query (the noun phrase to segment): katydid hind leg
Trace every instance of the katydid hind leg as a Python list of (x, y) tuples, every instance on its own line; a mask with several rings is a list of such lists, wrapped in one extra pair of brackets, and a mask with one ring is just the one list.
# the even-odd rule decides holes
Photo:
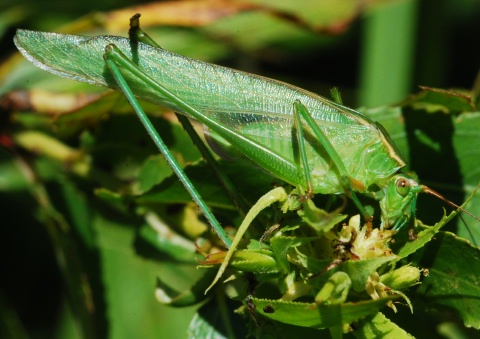
[[(339, 175), (339, 179), (343, 187), (345, 192), (353, 201), (356, 206), (363, 216), (366, 221), (371, 221), (371, 215), (366, 210), (358, 198), (352, 186), (352, 184), (355, 180), (349, 176), (348, 172), (342, 160), (331, 143), (330, 142), (325, 134), (319, 127), (306, 107), (298, 100), (294, 102), (294, 110), (299, 122), (295, 124), (299, 127), (298, 128), (297, 135), (303, 135), (303, 132), (298, 133), (298, 130), (302, 130), (302, 125), (300, 122), (300, 117), (304, 119), (307, 124), (311, 129), (322, 145), (337, 169)], [(312, 175), (308, 168), (304, 140), (299, 140), (300, 156), (306, 160), (301, 160), (305, 170), (310, 172), (305, 174), (307, 178)]]
[(177, 161), (163, 141), (146, 114), (141, 107), (127, 83), (120, 70), (121, 64), (122, 58), (119, 59), (113, 44), (106, 47), (104, 58), (108, 68), (118, 84), (121, 90), (135, 111), (141, 122), (157, 147), (169, 164), (186, 189), (202, 211), (209, 222), (227, 247), (230, 247), (231, 241), (211, 211)]
[[(241, 215), (244, 217), (250, 208), (249, 204), (236, 188), (235, 186), (218, 164), (213, 156), (201, 139), (188, 118), (180, 114), (175, 113), (179, 121), (202, 155), (202, 156), (222, 185), (226, 191), (233, 203), (238, 209)], [(130, 22), (129, 37), (132, 42), (140, 42), (157, 48), (161, 48), (159, 44), (140, 28), (140, 18), (141, 14), (138, 13), (131, 17)], [(136, 49), (137, 48), (137, 44), (133, 43), (131, 48)], [(138, 55), (137, 51), (133, 50), (131, 55)]]

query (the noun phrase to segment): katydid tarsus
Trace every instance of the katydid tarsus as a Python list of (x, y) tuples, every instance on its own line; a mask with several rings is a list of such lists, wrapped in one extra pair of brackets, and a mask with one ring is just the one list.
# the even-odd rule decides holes
[(305, 191), (307, 198), (315, 194), (347, 194), (366, 218), (368, 215), (356, 194), (365, 194), (379, 201), (381, 213), (381, 228), (399, 229), (414, 217), (417, 195), (421, 192), (433, 194), (456, 208), (460, 207), (446, 200), (439, 194), (400, 171), (406, 164), (392, 140), (382, 126), (361, 113), (302, 89), (282, 82), (188, 58), (151, 45), (147, 38), (140, 38), (144, 43), (113, 36), (87, 37), (22, 30), (18, 30), (15, 39), (16, 46), (27, 59), (44, 70), (70, 79), (121, 90), (127, 97), (150, 134), (205, 215), (227, 246), (231, 244), (215, 218), (174, 160), (137, 102), (136, 97), (158, 104), (197, 120), (206, 126), (214, 140), (231, 145), (262, 168), (284, 181)]

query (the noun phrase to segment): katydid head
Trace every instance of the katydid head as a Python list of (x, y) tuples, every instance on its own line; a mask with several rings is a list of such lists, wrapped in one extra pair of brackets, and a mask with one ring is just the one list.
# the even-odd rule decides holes
[(382, 212), (382, 228), (392, 228), (396, 230), (400, 228), (407, 223), (411, 216), (415, 214), (417, 194), (423, 191), (423, 186), (419, 185), (417, 181), (411, 177), (405, 174), (397, 174), (390, 179), (387, 185), (384, 189), (384, 196), (380, 201), (380, 205)]
[(417, 195), (421, 192), (433, 195), (455, 208), (469, 215), (478, 221), (480, 221), (480, 219), (456, 204), (450, 201), (437, 192), (424, 185), (420, 185), (415, 179), (405, 174), (397, 174), (390, 179), (387, 185), (384, 189), (384, 196), (380, 201), (380, 205), (382, 212), (382, 228), (390, 228), (397, 230), (406, 224), (411, 217), (415, 215), (416, 203)]

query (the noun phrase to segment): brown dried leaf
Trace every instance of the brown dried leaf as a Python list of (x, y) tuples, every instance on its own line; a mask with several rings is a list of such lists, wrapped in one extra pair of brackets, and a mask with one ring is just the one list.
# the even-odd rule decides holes
[(56, 93), (49, 91), (37, 89), (30, 90), (19, 90), (10, 92), (1, 98), (0, 103), (0, 107), (11, 110), (22, 111), (32, 111), (55, 116), (78, 110), (100, 99), (103, 95), (99, 94), (77, 93)]
[(190, 27), (203, 26), (225, 17), (233, 15), (242, 11), (246, 11), (258, 8), (256, 5), (240, 2), (237, 3), (223, 0), (208, 0), (206, 1), (175, 1), (152, 3), (136, 6), (108, 13), (105, 18), (105, 27), (109, 30), (126, 30), (131, 16), (136, 13), (144, 13), (149, 15), (143, 15), (141, 23), (143, 27), (162, 25), (183, 26)]

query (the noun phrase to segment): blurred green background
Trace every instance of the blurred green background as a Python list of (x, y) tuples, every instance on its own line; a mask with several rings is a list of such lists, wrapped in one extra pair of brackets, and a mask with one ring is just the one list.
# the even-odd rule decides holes
[[(145, 29), (165, 48), (185, 55), (282, 80), (326, 96), (332, 86), (339, 87), (346, 105), (352, 107), (372, 107), (399, 102), (422, 85), (433, 87), (471, 89), (480, 68), (480, 2), (476, 0), (336, 1), (238, 1), (251, 7), (232, 6), (232, 2), (207, 3), (212, 19), (201, 21), (199, 11), (182, 15), (168, 13), (160, 19), (142, 6), (145, 2), (124, 0), (108, 1), (23, 1), (3, 0), (0, 6), (0, 39), (1, 51), (0, 96), (20, 88), (65, 89), (59, 86), (78, 86), (40, 73), (41, 81), (9, 57), (16, 51), (12, 40), (16, 28), (94, 35), (104, 33), (126, 36), (129, 22), (111, 12), (123, 9), (130, 15), (141, 11)], [(2, 148), (0, 195), (0, 333), (17, 338), (79, 338), (86, 335), (102, 338), (184, 338), (196, 307), (176, 309), (159, 304), (153, 296), (157, 276), (179, 288), (187, 288), (200, 274), (192, 263), (179, 263), (164, 257), (147, 253), (137, 242), (143, 220), (124, 211), (91, 204), (103, 204), (77, 188), (77, 182), (48, 164), (42, 177), (56, 177), (41, 187), (25, 183), (30, 174), (20, 173), (10, 162), (16, 161), (9, 151)], [(95, 317), (80, 322), (78, 312), (88, 310), (88, 305), (75, 310), (72, 304), (78, 296), (70, 295), (62, 277), (70, 265), (85, 275), (94, 293)], [(64, 256), (55, 253), (55, 228), (65, 225), (76, 225), (71, 239), (66, 240), (81, 258), (81, 262), (63, 262)], [(10, 109), (2, 105), (1, 132), (18, 127), (9, 120)], [(55, 208), (38, 208), (44, 189)], [(222, 12), (221, 8), (230, 8), (229, 16)]]

